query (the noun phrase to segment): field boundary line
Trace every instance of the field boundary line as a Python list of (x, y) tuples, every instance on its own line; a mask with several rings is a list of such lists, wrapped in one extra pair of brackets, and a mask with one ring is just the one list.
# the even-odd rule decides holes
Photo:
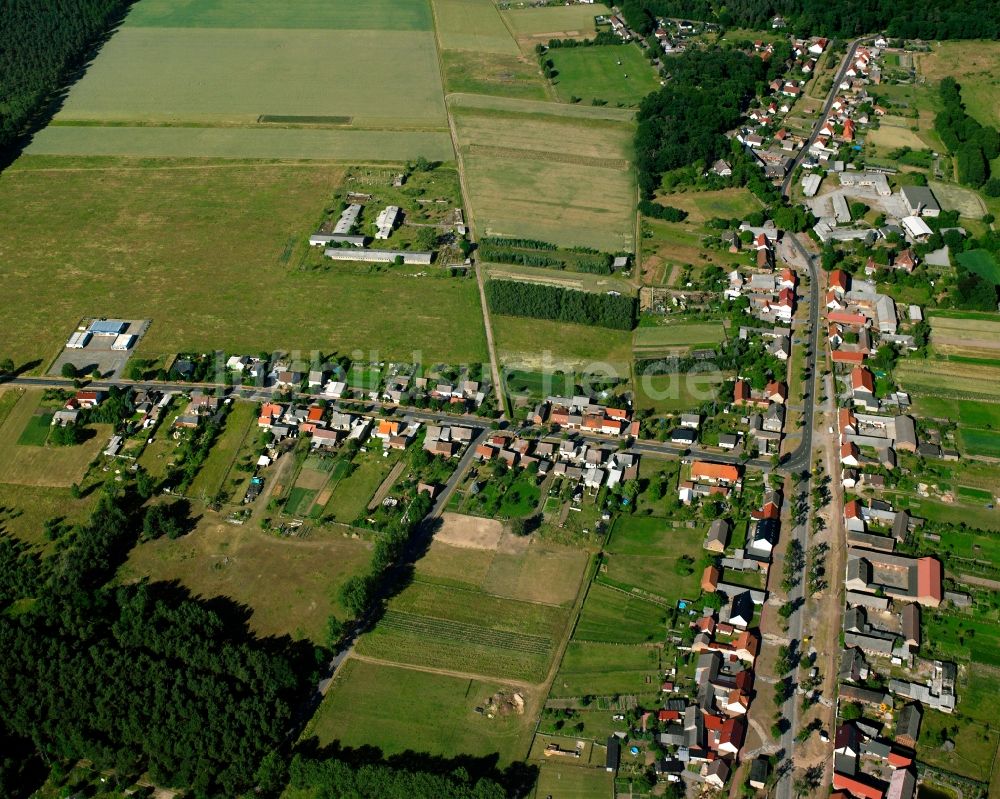
[(500, 600), (534, 605), (561, 610), (570, 610), (567, 606), (555, 603), (547, 602), (539, 600), (531, 600), (497, 594), (489, 591), (436, 582), (432, 580), (422, 579), (415, 577), (412, 582), (418, 584), (450, 590), (459, 591), (495, 598)]
[(417, 671), (421, 672), (474, 680), (479, 682), (500, 684), (522, 688), (526, 690), (535, 690), (538, 684), (522, 680), (494, 676), (409, 663), (402, 663), (353, 652), (349, 658), (362, 662)]

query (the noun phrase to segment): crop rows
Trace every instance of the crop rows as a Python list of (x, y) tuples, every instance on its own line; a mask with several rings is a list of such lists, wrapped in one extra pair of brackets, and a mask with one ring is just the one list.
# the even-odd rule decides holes
[(513, 148), (489, 145), (469, 144), (464, 149), (469, 154), (503, 159), (534, 160), (552, 163), (559, 163), (624, 171), (628, 169), (628, 161), (624, 159), (605, 158), (572, 154), (572, 153)]
[(552, 641), (547, 637), (496, 630), (481, 626), (454, 621), (410, 614), (390, 609), (380, 623), (381, 627), (427, 639), (462, 642), (532, 654), (544, 655), (551, 651)]

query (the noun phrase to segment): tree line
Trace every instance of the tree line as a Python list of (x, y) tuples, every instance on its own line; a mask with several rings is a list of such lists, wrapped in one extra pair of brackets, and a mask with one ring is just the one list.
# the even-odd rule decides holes
[(24, 132), (49, 99), (63, 84), (109, 27), (131, 4), (132, 0), (5, 0), (0, 7), (0, 151), (8, 150)]
[(602, 294), (532, 283), (503, 280), (488, 280), (485, 287), (490, 310), (499, 314), (553, 320), (625, 330), (632, 330), (636, 324), (637, 302), (635, 297), (616, 294)]
[(707, 0), (621, 0), (619, 7), (632, 28), (645, 36), (654, 30), (656, 16), (714, 21), (725, 27), (769, 29), (775, 15), (784, 18), (792, 32), (799, 36), (818, 35), (851, 38), (868, 33), (883, 32), (894, 38), (942, 39), (997, 38), (1000, 34), (1000, 17), (996, 13), (995, 0), (964, 0), (960, 4), (947, 0), (805, 0), (735, 0), (722, 4)]
[(1000, 155), (1000, 135), (995, 127), (983, 125), (966, 113), (961, 97), (961, 87), (952, 77), (945, 77), (938, 86), (942, 106), (936, 115), (934, 123), (935, 129), (950, 152), (956, 155), (958, 178), (960, 182), (978, 188), (984, 185), (990, 177), (989, 161)]

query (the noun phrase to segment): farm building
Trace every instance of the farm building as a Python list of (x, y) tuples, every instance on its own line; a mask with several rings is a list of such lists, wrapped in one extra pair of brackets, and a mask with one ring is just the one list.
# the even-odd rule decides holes
[(66, 345), (67, 349), (81, 349), (86, 347), (90, 340), (92, 334), (88, 331), (76, 331), (71, 336)]
[(928, 237), (934, 233), (925, 221), (918, 216), (914, 215), (905, 217), (900, 221), (906, 232), (912, 239), (917, 240)]
[(326, 249), (324, 255), (334, 260), (345, 261), (355, 261), (379, 263), (393, 263), (397, 257), (402, 258), (403, 264), (428, 265), (432, 264), (433, 252), (404, 251), (365, 249), (346, 250), (334, 249)]
[(120, 320), (96, 320), (91, 323), (88, 332), (96, 336), (117, 336), (124, 332), (127, 326), (127, 322)]
[(112, 345), (112, 350), (123, 351), (127, 351), (134, 345), (136, 338), (135, 334), (124, 333), (119, 335), (118, 335)]
[(802, 178), (803, 195), (808, 198), (815, 196), (819, 188), (822, 181), (822, 174), (813, 173)]
[(903, 186), (900, 191), (901, 197), (910, 214), (917, 216), (937, 217), (942, 210), (931, 189), (925, 186)]
[(375, 238), (382, 240), (389, 238), (399, 218), (400, 210), (398, 206), (389, 205), (378, 216), (376, 220), (376, 224), (378, 228)]

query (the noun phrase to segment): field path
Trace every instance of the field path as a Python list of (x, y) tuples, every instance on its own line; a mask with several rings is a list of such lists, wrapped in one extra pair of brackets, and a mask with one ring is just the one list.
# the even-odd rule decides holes
[(537, 685), (526, 681), (497, 677), (476, 673), (398, 662), (359, 654), (355, 650), (350, 657), (354, 660), (379, 665), (405, 669), (440, 675), (472, 680), (480, 682), (484, 681), (518, 688), (528, 691), (533, 691), (537, 690)]
[(372, 499), (366, 508), (371, 511), (378, 507), (389, 491), (396, 480), (407, 464), (406, 460), (400, 460), (392, 469), (388, 475), (378, 488)]
[[(474, 266), (480, 298), (482, 317), (485, 330), (492, 378), (495, 391), (499, 400), (500, 420), (507, 416), (507, 398), (506, 391), (501, 381), (492, 326), (486, 300), (484, 274), (477, 258)], [(464, 163), (460, 152), (457, 131), (451, 112), (445, 97), (445, 108), (449, 130), (455, 155), (457, 172), (459, 177), (460, 187), (470, 238), (473, 242), (478, 238), (474, 210), (472, 206), (464, 169)], [(441, 54), (443, 49), (436, 9), (432, 2), (431, 6), (434, 23), (435, 39), (437, 45), (436, 52), (443, 88), (445, 80), (445, 70)]]

